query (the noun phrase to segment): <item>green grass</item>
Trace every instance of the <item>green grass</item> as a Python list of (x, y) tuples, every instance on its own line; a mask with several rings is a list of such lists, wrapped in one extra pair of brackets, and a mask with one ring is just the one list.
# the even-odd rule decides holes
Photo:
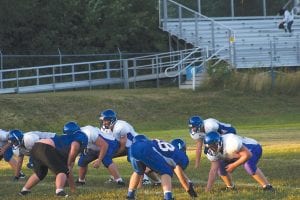
[[(285, 95), (247, 94), (237, 92), (211, 91), (185, 91), (171, 88), (163, 89), (113, 90), (104, 90), (82, 91), (19, 95), (0, 95), (0, 108), (1, 112), (0, 123), (2, 129), (18, 128), (25, 131), (34, 130), (40, 130), (60, 132), (65, 122), (76, 119), (81, 125), (98, 125), (97, 114), (105, 108), (112, 108), (116, 110), (119, 116), (134, 125), (139, 132), (144, 133), (150, 137), (168, 140), (178, 137), (185, 139), (188, 146), (188, 154), (190, 158), (190, 164), (186, 171), (188, 175), (196, 185), (196, 190), (200, 199), (299, 199), (300, 193), (300, 157), (300, 100), (299, 95), (289, 96)], [(211, 193), (205, 193), (204, 188), (208, 177), (209, 161), (203, 156), (200, 169), (194, 169), (195, 156), (194, 152), (195, 146), (194, 142), (187, 133), (187, 120), (189, 115), (200, 114), (203, 118), (214, 117), (222, 121), (232, 123), (238, 130), (239, 134), (257, 139), (263, 146), (263, 156), (260, 161), (259, 166), (274, 186), (277, 192), (273, 194), (262, 192), (254, 180), (246, 174), (242, 167), (235, 171), (233, 177), (238, 188), (238, 192), (225, 192), (220, 190), (225, 187), (222, 182), (218, 179)], [(99, 169), (90, 168), (87, 178), (87, 185), (83, 187), (78, 187), (77, 193), (71, 195), (70, 199), (125, 199), (127, 188), (120, 188), (104, 183), (108, 176), (107, 170), (103, 166)], [(0, 199), (19, 199), (17, 193), (23, 186), (26, 181), (12, 182), (12, 171), (5, 162), (0, 161)], [(54, 194), (55, 188), (53, 175), (49, 174), (45, 180), (32, 189), (32, 195), (22, 198), (31, 200), (44, 199), (57, 199)], [(149, 200), (163, 199), (162, 188), (147, 186), (138, 190), (138, 198)], [(125, 158), (115, 159), (119, 167), (121, 173), (127, 184), (132, 170)], [(189, 199), (188, 195), (181, 187), (176, 177), (172, 178), (176, 199)], [(25, 174), (30, 175), (31, 171), (24, 168)]]

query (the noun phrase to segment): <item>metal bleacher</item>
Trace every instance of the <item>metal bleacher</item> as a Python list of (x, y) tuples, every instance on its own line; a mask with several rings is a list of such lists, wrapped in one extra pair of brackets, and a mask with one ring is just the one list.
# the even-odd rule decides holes
[(292, 34), (284, 32), (284, 29), (278, 29), (278, 24), (283, 18), (279, 16), (235, 17), (229, 17), (209, 18), (174, 1), (170, 0), (162, 0), (160, 6), (161, 10), (160, 15), (160, 28), (170, 34), (170, 36), (176, 37), (196, 47), (207, 47), (212, 54), (222, 48), (225, 50), (218, 52), (217, 56), (226, 61), (234, 68), (247, 68), (270, 67), (277, 67), (300, 66), (300, 20), (299, 16), (295, 16)]

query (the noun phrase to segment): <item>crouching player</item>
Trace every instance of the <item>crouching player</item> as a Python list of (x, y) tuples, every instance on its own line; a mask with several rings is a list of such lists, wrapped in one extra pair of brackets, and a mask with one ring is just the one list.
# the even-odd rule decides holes
[(88, 164), (94, 161), (93, 166), (95, 168), (99, 168), (101, 163), (106, 167), (113, 178), (118, 185), (122, 186), (126, 185), (120, 175), (117, 166), (112, 160), (113, 156), (119, 147), (119, 143), (112, 135), (101, 132), (99, 128), (88, 125), (80, 128), (75, 122), (70, 122), (65, 125), (63, 130), (65, 134), (71, 134), (75, 131), (81, 130), (88, 138), (88, 144), (86, 153), (80, 155), (78, 162), (79, 170), (79, 174), (78, 172), (79, 177), (75, 184), (84, 185), (86, 182), (85, 178), (88, 170)]
[(163, 189), (164, 195), (165, 200), (173, 200), (172, 188), (172, 184), (171, 179), (174, 173), (176, 174), (182, 186), (188, 193), (192, 197), (198, 197), (194, 189), (192, 184), (184, 172), (184, 169), (188, 166), (189, 162), (188, 156), (186, 155), (185, 148), (185, 143), (180, 139), (176, 139), (169, 143), (158, 139), (152, 140), (147, 139), (144, 135), (139, 135), (134, 138), (133, 143), (129, 149), (129, 157), (134, 171), (131, 176), (128, 190), (127, 199), (135, 199), (136, 194), (135, 194), (141, 177), (142, 177), (145, 171), (146, 167), (148, 167), (161, 175), (161, 185)]
[(14, 171), (14, 176), (13, 180), (15, 181), (19, 179), (20, 178), (25, 178), (25, 174), (20, 171), (17, 166), (18, 164), (16, 160), (14, 159), (13, 154), (13, 150), (15, 150), (8, 141), (9, 135), (9, 131), (7, 131), (0, 129), (0, 161), (4, 158), (5, 161), (11, 166)]
[(205, 135), (204, 140), (205, 148), (204, 152), (207, 156), (207, 157), (211, 162), (211, 166), (210, 170), (207, 184), (206, 191), (210, 191), (212, 187), (218, 172), (228, 189), (234, 189), (235, 187), (231, 179), (231, 174), (238, 166), (243, 165), (247, 173), (253, 177), (261, 186), (265, 191), (274, 191), (273, 187), (268, 181), (261, 170), (256, 166), (262, 154), (262, 150), (261, 145), (257, 143), (254, 139), (243, 137), (238, 136), (234, 134), (230, 134), (221, 135), (216, 132), (210, 132)]
[(34, 172), (27, 181), (25, 185), (22, 189), (19, 194), (22, 195), (26, 195), (30, 193), (31, 188), (32, 188), (45, 178), (48, 172), (48, 169), (55, 173), (56, 177), (55, 183), (56, 187), (56, 195), (65, 197), (68, 196), (65, 192), (64, 189), (67, 179), (68, 181), (71, 192), (75, 192), (75, 186), (73, 174), (73, 168), (76, 156), (81, 152), (87, 147), (88, 139), (86, 135), (80, 131), (78, 131), (70, 135), (63, 135), (59, 136), (49, 139), (42, 139), (34, 143), (34, 145), (29, 153), (32, 157), (33, 163), (33, 170)]

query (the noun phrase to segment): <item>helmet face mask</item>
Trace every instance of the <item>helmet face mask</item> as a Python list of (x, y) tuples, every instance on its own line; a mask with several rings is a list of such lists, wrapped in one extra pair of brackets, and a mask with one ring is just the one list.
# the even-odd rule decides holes
[(8, 142), (12, 144), (14, 150), (15, 149), (16, 149), (22, 144), (23, 140), (23, 133), (19, 130), (12, 130), (9, 132), (8, 141)]
[(204, 134), (205, 133), (200, 131), (203, 129), (203, 120), (198, 116), (193, 116), (189, 118), (188, 122), (189, 132), (192, 138), (195, 139), (203, 138)]
[(115, 123), (116, 123), (117, 119), (116, 113), (112, 110), (111, 109), (107, 109), (100, 113), (100, 117), (99, 118), (100, 122), (100, 126), (106, 129), (108, 129), (112, 128)]
[(210, 132), (206, 134), (204, 140), (205, 147), (207, 148), (211, 155), (216, 155), (221, 152), (222, 152), (223, 146), (222, 137), (218, 134), (220, 133), (214, 132)]

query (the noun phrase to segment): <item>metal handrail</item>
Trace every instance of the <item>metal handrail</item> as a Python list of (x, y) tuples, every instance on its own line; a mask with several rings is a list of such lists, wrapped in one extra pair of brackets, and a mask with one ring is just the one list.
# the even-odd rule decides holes
[[(181, 61), (172, 66), (167, 68), (165, 71), (165, 75), (168, 77), (173, 77), (178, 76), (181, 72), (183, 70), (179, 70), (178, 73), (172, 75), (168, 75), (168, 71), (172, 69), (174, 69), (183, 63), (188, 59), (194, 54), (197, 52), (199, 52), (199, 50), (203, 48), (200, 47), (196, 48), (184, 58), (180, 60)], [(188, 67), (183, 68), (185, 69)], [(194, 62), (196, 60), (195, 58)]]
[(218, 25), (224, 28), (229, 30), (233, 35), (233, 38), (235, 38), (235, 31), (229, 27), (221, 23), (220, 23), (213, 19), (201, 14), (200, 13), (193, 10), (187, 7), (172, 0), (165, 0), (168, 1), (178, 6), (179, 7), (183, 8), (188, 11), (194, 14), (199, 17), (201, 17)]

